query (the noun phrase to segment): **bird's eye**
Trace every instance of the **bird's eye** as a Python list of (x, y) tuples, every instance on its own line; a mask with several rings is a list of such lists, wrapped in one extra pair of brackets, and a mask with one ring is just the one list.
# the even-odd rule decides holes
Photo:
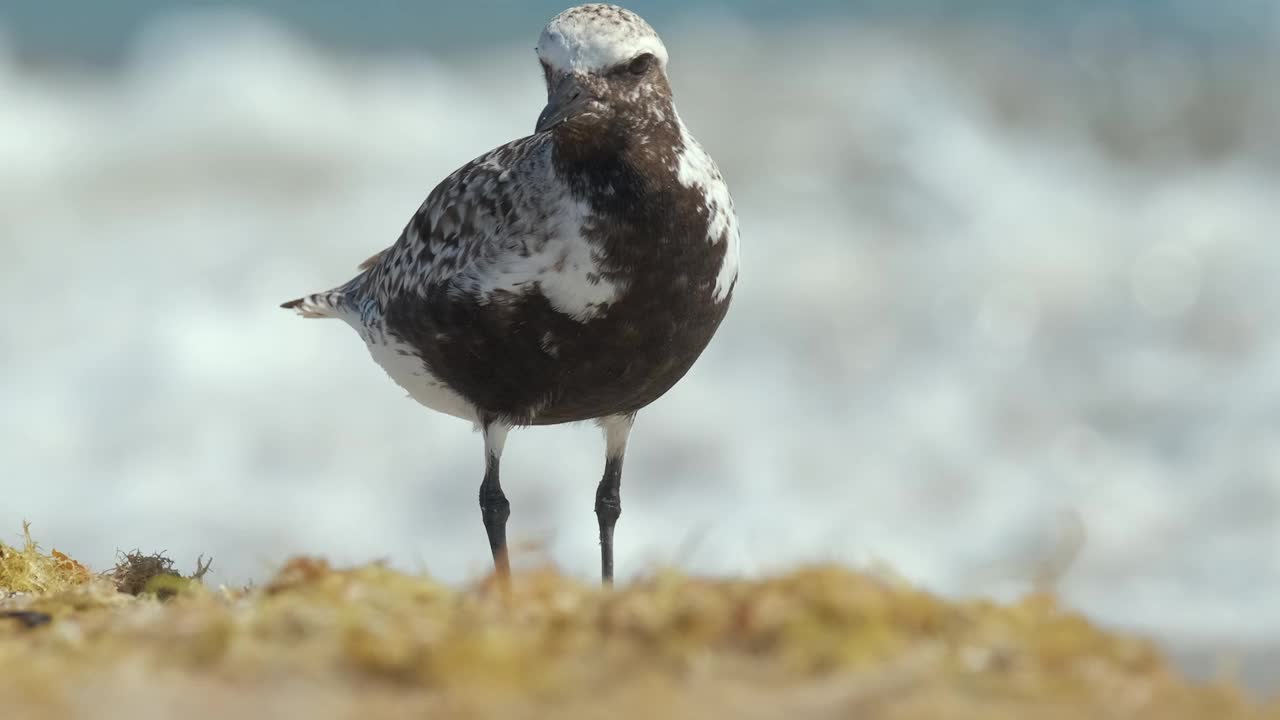
[(638, 76), (646, 74), (651, 67), (655, 59), (654, 55), (649, 53), (645, 53), (631, 60), (627, 67), (629, 73)]

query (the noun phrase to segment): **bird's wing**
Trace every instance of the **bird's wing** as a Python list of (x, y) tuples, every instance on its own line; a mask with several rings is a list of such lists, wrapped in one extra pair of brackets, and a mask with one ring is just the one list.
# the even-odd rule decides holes
[(504, 145), (470, 162), (441, 182), (417, 211), (394, 245), (368, 260), (363, 293), (385, 307), (393, 300), (415, 296), (485, 304), (510, 301), (534, 293), (542, 293), (555, 309), (582, 321), (591, 318), (615, 298), (618, 288), (600, 273), (597, 248), (583, 231), (591, 223), (590, 212), (555, 176), (551, 167), (549, 134), (538, 134)]
[(511, 243), (514, 217), (530, 199), (531, 191), (543, 145), (539, 136), (531, 136), (496, 148), (459, 168), (436, 186), (409, 221), (394, 244), (361, 264), (368, 277), (364, 288), (383, 302), (406, 293), (422, 293), (444, 286), (481, 256), (499, 251)]
[(567, 193), (551, 191), (556, 184), (550, 168), (550, 137), (546, 133), (523, 138), (499, 147), (462, 166), (435, 187), (404, 228), (395, 243), (359, 264), (360, 274), (338, 288), (301, 297), (281, 305), (307, 317), (358, 317), (363, 325), (382, 313), (392, 302), (412, 302), (429, 297), (437, 300), (470, 295), (479, 305), (520, 291), (534, 267), (517, 261), (535, 259), (563, 222), (565, 213), (558, 209)]

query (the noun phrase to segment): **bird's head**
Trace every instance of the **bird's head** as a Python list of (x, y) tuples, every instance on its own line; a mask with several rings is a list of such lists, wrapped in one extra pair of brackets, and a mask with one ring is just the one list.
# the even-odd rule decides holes
[(536, 48), (547, 84), (548, 102), (537, 121), (536, 132), (559, 129), (579, 137), (600, 137), (612, 131), (635, 129), (651, 122), (671, 119), (670, 89), (666, 75), (668, 52), (653, 28), (637, 14), (613, 5), (592, 3), (571, 8), (554, 17), (543, 30)]

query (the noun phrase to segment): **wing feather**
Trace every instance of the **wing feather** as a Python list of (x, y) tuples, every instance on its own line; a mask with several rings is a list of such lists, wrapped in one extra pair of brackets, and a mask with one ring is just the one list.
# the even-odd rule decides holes
[(404, 295), (441, 297), (480, 304), (512, 299), (534, 292), (542, 292), (554, 308), (580, 320), (590, 319), (615, 298), (619, 288), (602, 277), (597, 264), (598, 253), (582, 229), (591, 220), (586, 204), (574, 198), (565, 185), (556, 178), (551, 166), (551, 138), (545, 133), (524, 138), (498, 148), (464, 165), (436, 186), (406, 226), (395, 244), (364, 262), (363, 292), (383, 307)]

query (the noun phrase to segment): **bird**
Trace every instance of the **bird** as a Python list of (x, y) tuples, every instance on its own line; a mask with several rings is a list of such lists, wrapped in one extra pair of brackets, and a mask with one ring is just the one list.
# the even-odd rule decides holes
[(668, 50), (654, 29), (638, 14), (613, 4), (589, 3), (565, 9), (545, 25), (535, 46), (548, 97), (531, 134), (500, 146), (463, 165), (434, 187), (393, 244), (359, 265), (359, 274), (343, 285), (281, 304), (306, 318), (339, 318), (359, 333), (376, 363), (412, 398), (430, 409), (474, 423), (483, 436), (485, 465), (478, 498), (496, 575), (510, 581), (506, 530), (511, 507), (499, 479), (500, 459), (510, 429), (594, 421), (604, 432), (605, 464), (593, 504), (598, 523), (602, 583), (614, 583), (614, 531), (621, 512), (620, 486), (624, 456), (637, 415), (681, 380), (706, 348), (725, 317), (737, 284), (740, 234), (733, 200), (718, 166), (689, 131), (676, 110), (668, 74)]

